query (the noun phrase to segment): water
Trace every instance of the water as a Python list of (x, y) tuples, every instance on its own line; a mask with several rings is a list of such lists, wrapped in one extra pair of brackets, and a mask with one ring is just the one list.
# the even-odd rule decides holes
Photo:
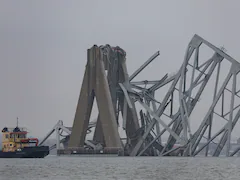
[(116, 179), (123, 180), (240, 180), (240, 158), (196, 158), (160, 157), (83, 157), (65, 157), (49, 156), (44, 159), (0, 159), (0, 180), (89, 180), (93, 180), (97, 179), (102, 180), (112, 180)]

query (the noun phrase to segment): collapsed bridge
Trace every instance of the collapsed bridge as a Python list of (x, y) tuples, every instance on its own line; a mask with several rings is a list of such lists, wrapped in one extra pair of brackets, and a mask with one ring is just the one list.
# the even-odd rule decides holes
[[(157, 80), (150, 80), (134, 81), (138, 74), (152, 62), (161, 53), (157, 52), (153, 55), (131, 75), (128, 75), (126, 63), (126, 52), (119, 47), (103, 46), (94, 46), (87, 51), (87, 62), (74, 120), (73, 127), (65, 131), (69, 134), (61, 140), (58, 138), (56, 146), (59, 154), (114, 154), (132, 156), (196, 156), (200, 154), (215, 156), (219, 156), (222, 152), (227, 156), (234, 156), (240, 149), (240, 145), (233, 148), (232, 141), (232, 134), (237, 132), (237, 126), (240, 115), (240, 84), (238, 79), (240, 68), (240, 63), (225, 53), (223, 49), (219, 49), (199, 36), (194, 35), (187, 47), (183, 63), (179, 69), (175, 74), (167, 74)], [(90, 118), (94, 100), (96, 100), (99, 113), (95, 123), (90, 123)], [(95, 128), (92, 140), (87, 140), (86, 136), (91, 128)], [(209, 51), (210, 57), (206, 59), (202, 53), (202, 46)], [(55, 129), (58, 133), (63, 126), (56, 126)], [(60, 148), (61, 141), (66, 143), (64, 148)], [(122, 138), (119, 129), (124, 132), (125, 138)], [(206, 102), (200, 103), (206, 98)]]

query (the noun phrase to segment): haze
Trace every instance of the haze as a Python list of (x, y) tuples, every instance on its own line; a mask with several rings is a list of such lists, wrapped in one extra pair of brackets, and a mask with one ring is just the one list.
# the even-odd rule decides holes
[(86, 52), (88, 48), (95, 44), (99, 45), (103, 44), (120, 45), (127, 53), (127, 62), (129, 74), (137, 68), (149, 57), (158, 50), (162, 53), (156, 62), (140, 75), (145, 79), (161, 79), (163, 72), (175, 72), (182, 63), (187, 45), (193, 35), (198, 34), (217, 46), (224, 46), (232, 57), (239, 61), (240, 57), (239, 45), (240, 35), (240, 27), (238, 23), (240, 1), (236, 0), (227, 1), (223, 0), (198, 0), (170, 1), (157, 0), (145, 1), (141, 0), (121, 1), (106, 0), (102, 1), (44, 0), (39, 1), (25, 0), (1, 0), (0, 5), (0, 120), (1, 128), (5, 126), (15, 126), (17, 117), (19, 117), (20, 125), (28, 128), (34, 136), (44, 136), (56, 123), (59, 119), (63, 120), (65, 125), (72, 126), (86, 61)]

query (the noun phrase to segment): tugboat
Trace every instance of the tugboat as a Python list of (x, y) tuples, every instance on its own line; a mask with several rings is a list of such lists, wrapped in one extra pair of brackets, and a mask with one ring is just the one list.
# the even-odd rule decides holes
[(19, 128), (18, 125), (14, 128), (6, 128), (8, 127), (3, 128), (2, 133), (2, 150), (0, 150), (0, 158), (42, 158), (46, 157), (49, 153), (49, 146), (38, 146), (38, 139), (36, 138), (27, 138), (27, 130), (24, 128)]

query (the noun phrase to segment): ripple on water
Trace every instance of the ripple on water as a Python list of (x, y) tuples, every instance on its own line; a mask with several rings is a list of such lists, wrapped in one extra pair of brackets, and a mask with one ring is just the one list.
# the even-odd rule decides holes
[(97, 179), (101, 180), (116, 179), (124, 180), (125, 179), (143, 180), (148, 179), (155, 180), (153, 179), (160, 180), (205, 180), (209, 179), (214, 180), (239, 180), (240, 174), (240, 158), (195, 158), (161, 157), (103, 157), (105, 158), (99, 157), (64, 157), (50, 156), (44, 159), (1, 159), (0, 164), (0, 180), (17, 180), (21, 179), (28, 180), (44, 180), (48, 179), (67, 180), (65, 179), (77, 180), (82, 179), (86, 180), (90, 179), (92, 180)]

